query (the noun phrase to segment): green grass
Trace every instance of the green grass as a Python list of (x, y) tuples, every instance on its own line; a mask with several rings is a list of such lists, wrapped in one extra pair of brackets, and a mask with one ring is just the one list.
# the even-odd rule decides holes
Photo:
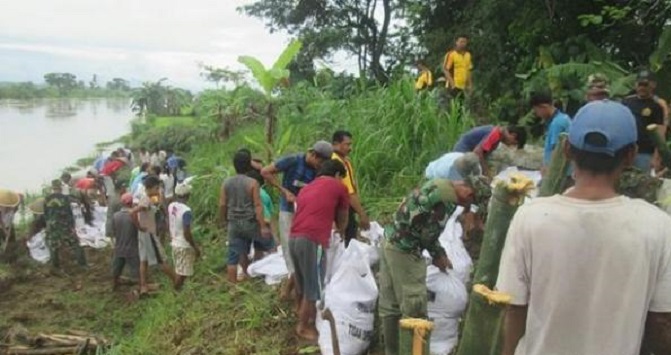
[(159, 116), (154, 118), (153, 119), (153, 126), (158, 128), (162, 127), (166, 127), (176, 125), (187, 125), (185, 126), (191, 125), (195, 123), (195, 117), (191, 116)]

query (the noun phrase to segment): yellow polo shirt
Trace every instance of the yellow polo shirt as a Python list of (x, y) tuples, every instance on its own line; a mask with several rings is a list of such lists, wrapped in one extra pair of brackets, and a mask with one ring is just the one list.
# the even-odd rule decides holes
[[(470, 73), (473, 68), (470, 52), (459, 53), (453, 49), (446, 54), (444, 62), (444, 68), (451, 72), (456, 88), (463, 90), (466, 88), (467, 83)], [(445, 83), (448, 88), (449, 86), (449, 81)]]
[(415, 87), (416, 90), (421, 90), (426, 88), (430, 88), (433, 84), (433, 76), (431, 72), (427, 70), (421, 72), (416, 82)]
[(347, 189), (347, 190), (350, 195), (356, 193), (356, 185), (354, 176), (355, 176), (353, 167), (349, 159), (341, 157), (341, 156), (334, 152), (331, 158), (340, 161), (345, 166), (346, 170), (346, 175), (342, 179), (343, 183)]

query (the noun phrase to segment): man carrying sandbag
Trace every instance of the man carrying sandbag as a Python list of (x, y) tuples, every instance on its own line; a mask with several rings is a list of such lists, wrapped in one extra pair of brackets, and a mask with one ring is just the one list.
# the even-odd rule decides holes
[(434, 265), (444, 272), (452, 266), (438, 239), (447, 221), (459, 204), (468, 209), (473, 202), (484, 202), (490, 195), (490, 187), (483, 177), (471, 177), (463, 181), (452, 181), (441, 179), (435, 179), (425, 183), (422, 187), (411, 192), (401, 204), (395, 215), (393, 224), (385, 229), (385, 240), (382, 246), (379, 281), (380, 285), (379, 313), (382, 323), (386, 355), (398, 355), (399, 319), (404, 318), (427, 318), (426, 264), (421, 254), (426, 249), (431, 256)]

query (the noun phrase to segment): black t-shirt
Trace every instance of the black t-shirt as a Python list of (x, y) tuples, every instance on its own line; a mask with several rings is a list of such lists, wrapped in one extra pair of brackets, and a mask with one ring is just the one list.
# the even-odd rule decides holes
[(647, 130), (647, 126), (651, 124), (656, 124), (660, 125), (664, 124), (664, 116), (662, 107), (652, 98), (648, 98), (644, 99), (634, 95), (628, 97), (623, 100), (623, 104), (627, 106), (632, 112), (636, 119), (638, 134), (638, 149), (639, 153), (650, 154), (654, 153), (655, 147), (653, 142)]

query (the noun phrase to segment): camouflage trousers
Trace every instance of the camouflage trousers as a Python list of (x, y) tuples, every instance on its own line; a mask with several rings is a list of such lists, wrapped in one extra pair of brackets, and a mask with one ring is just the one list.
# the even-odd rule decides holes
[(78, 238), (74, 232), (58, 231), (50, 231), (47, 227), (45, 240), (50, 252), (50, 259), (53, 268), (60, 268), (60, 252), (62, 247), (65, 246), (72, 251), (79, 265), (83, 267), (87, 265), (83, 248), (80, 246)]
[(427, 310), (428, 294), (426, 284), (426, 264), (423, 258), (400, 250), (386, 241), (382, 244), (379, 280), (380, 288), (379, 313), (382, 323), (382, 333), (384, 337), (385, 351), (387, 355), (398, 355), (399, 319), (404, 318), (427, 318)]

